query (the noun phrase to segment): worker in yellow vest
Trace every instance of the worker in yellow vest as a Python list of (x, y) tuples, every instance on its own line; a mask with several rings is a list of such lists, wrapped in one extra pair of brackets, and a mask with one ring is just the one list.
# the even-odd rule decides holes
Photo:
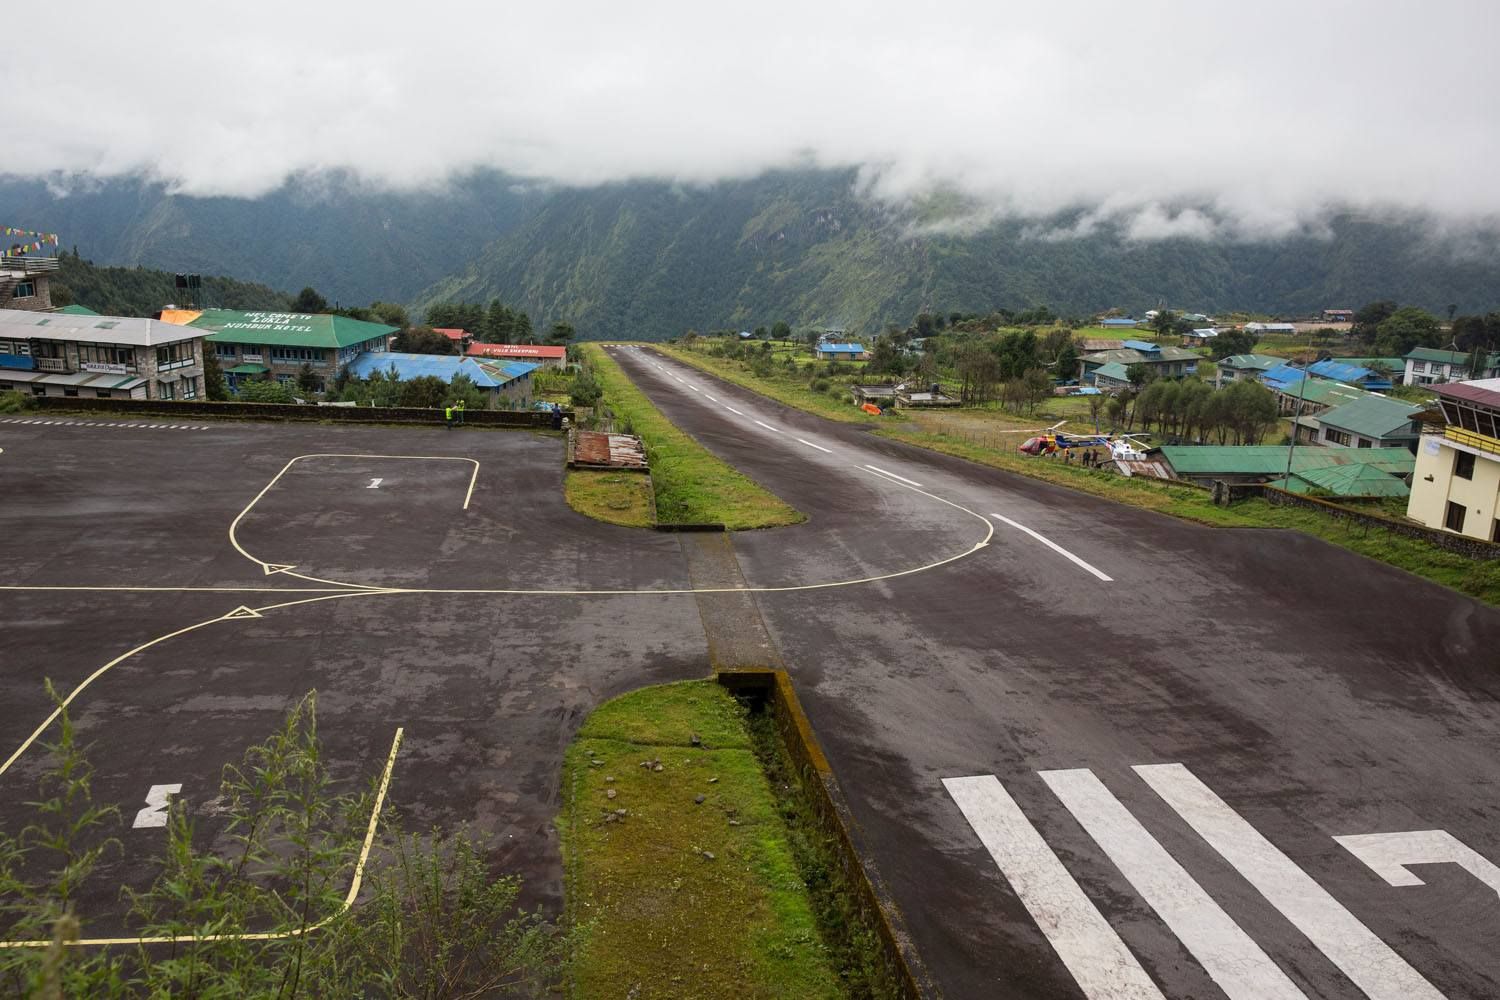
[(444, 408), (445, 425), (448, 429), (452, 429), (454, 425), (454, 407), (450, 404)]

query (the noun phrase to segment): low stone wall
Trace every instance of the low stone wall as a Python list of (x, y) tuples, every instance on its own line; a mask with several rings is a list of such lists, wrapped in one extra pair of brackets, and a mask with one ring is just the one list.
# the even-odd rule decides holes
[(1328, 516), (1371, 527), (1377, 527), (1395, 534), (1423, 541), (1436, 547), (1471, 559), (1483, 561), (1500, 559), (1500, 544), (1464, 536), (1356, 509), (1317, 498), (1289, 492), (1266, 484), (1260, 488), (1265, 499), (1273, 505), (1295, 507), (1312, 510)]
[(717, 675), (718, 681), (738, 696), (750, 698), (772, 713), (782, 744), (802, 780), (802, 787), (831, 842), (835, 844), (843, 873), (848, 884), (856, 886), (867, 923), (878, 930), (885, 962), (906, 1000), (927, 1000), (939, 996), (936, 986), (926, 972), (907, 933), (898, 909), (872, 868), (861, 860), (852, 837), (853, 818), (832, 770), (801, 707), (787, 671), (762, 668), (721, 670)]
[[(277, 420), (352, 423), (400, 423), (441, 425), (444, 421), (443, 409), (380, 407), (352, 407), (228, 402), (136, 400), (49, 396), (29, 398), (31, 409), (121, 413), (181, 419), (202, 417), (257, 420)], [(553, 415), (547, 411), (465, 410), (463, 421), (464, 425), (494, 427), (551, 428)]]

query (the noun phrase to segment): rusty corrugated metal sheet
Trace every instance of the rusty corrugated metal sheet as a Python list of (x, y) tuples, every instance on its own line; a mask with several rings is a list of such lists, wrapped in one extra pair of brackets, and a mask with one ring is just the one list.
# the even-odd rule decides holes
[(575, 432), (573, 455), (573, 464), (583, 466), (605, 468), (647, 469), (647, 461), (640, 438), (631, 435), (617, 434), (580, 430)]

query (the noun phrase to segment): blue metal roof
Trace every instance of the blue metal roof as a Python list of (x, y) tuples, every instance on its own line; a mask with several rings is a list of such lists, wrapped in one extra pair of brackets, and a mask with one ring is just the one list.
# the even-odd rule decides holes
[(1365, 380), (1377, 374), (1372, 370), (1364, 367), (1330, 360), (1316, 362), (1307, 369), (1314, 375), (1342, 382), (1357, 383)]
[(1137, 320), (1130, 318), (1109, 318), (1101, 321), (1100, 325), (1103, 327), (1134, 327), (1138, 324)]
[(467, 375), (480, 389), (498, 388), (529, 374), (541, 366), (527, 362), (446, 355), (435, 355), (392, 352), (363, 352), (348, 365), (349, 374), (363, 379), (377, 371), (386, 372), (394, 368), (402, 381), (432, 375), (449, 383), (459, 374)]
[(1293, 384), (1307, 376), (1302, 369), (1286, 364), (1281, 364), (1263, 372), (1260, 377), (1265, 382), (1280, 385)]
[(1125, 340), (1121, 343), (1124, 349), (1130, 349), (1140, 351), (1144, 353), (1159, 353), (1161, 350), (1161, 346), (1155, 343), (1132, 340)]
[(819, 346), (818, 351), (828, 353), (863, 353), (866, 351), (861, 344), (855, 343), (842, 344), (826, 343)]

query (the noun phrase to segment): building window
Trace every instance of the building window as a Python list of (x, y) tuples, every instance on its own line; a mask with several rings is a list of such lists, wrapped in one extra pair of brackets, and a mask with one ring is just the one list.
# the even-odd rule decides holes
[(63, 394), (66, 397), (78, 397), (79, 393), (78, 388), (65, 388)]
[(1450, 500), (1447, 504), (1444, 522), (1444, 527), (1455, 532), (1462, 532), (1465, 520), (1466, 510), (1462, 505)]
[(23, 281), (16, 285), (13, 295), (15, 299), (34, 297), (36, 293), (35, 283), (30, 281)]
[(191, 366), (195, 361), (195, 354), (192, 340), (162, 345), (156, 349), (156, 361), (158, 370), (166, 371)]
[(238, 356), (238, 345), (230, 343), (221, 343), (215, 342), (215, 352), (218, 358), (232, 360)]
[(1468, 452), (1460, 451), (1456, 453), (1453, 473), (1455, 477), (1469, 480), (1473, 479), (1476, 460), (1476, 456)]
[(179, 381), (182, 388), (181, 398), (187, 400), (196, 398), (198, 394), (198, 380), (196, 376), (185, 376)]
[(136, 372), (136, 354), (132, 347), (123, 345), (92, 343), (80, 343), (78, 347), (79, 361), (83, 364), (114, 365), (123, 367), (126, 372)]
[(1357, 444), (1357, 448), (1369, 448), (1373, 447), (1373, 443), (1370, 439), (1359, 438)]
[(96, 398), (106, 399), (111, 398), (111, 391), (102, 389), (100, 390), (96, 390)]
[(1333, 428), (1324, 428), (1324, 439), (1325, 441), (1344, 446), (1349, 446), (1351, 439), (1350, 433)]
[(158, 382), (158, 398), (162, 400), (171, 400), (175, 399), (174, 383), (166, 382)]

